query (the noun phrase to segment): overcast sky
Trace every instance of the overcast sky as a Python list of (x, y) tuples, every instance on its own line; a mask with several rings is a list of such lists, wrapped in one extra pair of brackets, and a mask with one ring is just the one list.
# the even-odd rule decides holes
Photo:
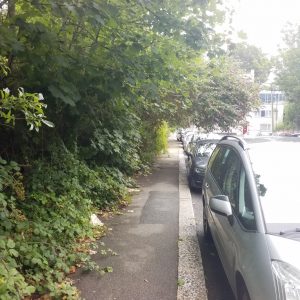
[(270, 55), (276, 54), (277, 46), (282, 43), (281, 31), (287, 22), (300, 23), (300, 0), (230, 0), (235, 10), (233, 22), (234, 29), (238, 31), (242, 30), (247, 34), (249, 43), (258, 46), (266, 53)]

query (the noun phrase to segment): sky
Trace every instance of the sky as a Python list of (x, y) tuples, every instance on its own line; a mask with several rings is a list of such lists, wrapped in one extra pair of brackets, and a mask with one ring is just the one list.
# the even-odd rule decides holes
[(235, 12), (233, 16), (233, 26), (235, 31), (244, 31), (248, 37), (248, 43), (260, 47), (267, 55), (276, 55), (277, 51), (278, 45), (282, 44), (282, 36), (281, 32), (287, 23), (287, 22), (300, 23), (300, 0), (230, 0), (234, 8)]

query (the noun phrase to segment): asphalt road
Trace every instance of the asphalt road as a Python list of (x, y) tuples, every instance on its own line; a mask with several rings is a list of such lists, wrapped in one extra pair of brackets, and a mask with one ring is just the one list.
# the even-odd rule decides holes
[(192, 200), (196, 222), (197, 235), (201, 252), (207, 291), (207, 296), (208, 300), (235, 300), (234, 296), (230, 287), (216, 250), (213, 244), (205, 241), (203, 233), (202, 218), (202, 201), (200, 192), (195, 192), (191, 191)]

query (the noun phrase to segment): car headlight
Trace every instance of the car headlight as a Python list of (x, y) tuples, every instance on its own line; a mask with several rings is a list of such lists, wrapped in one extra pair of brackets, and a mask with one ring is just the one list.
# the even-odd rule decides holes
[(276, 284), (276, 290), (278, 299), (283, 300), (300, 300), (300, 271), (291, 265), (282, 261), (274, 260), (272, 263), (272, 267)]

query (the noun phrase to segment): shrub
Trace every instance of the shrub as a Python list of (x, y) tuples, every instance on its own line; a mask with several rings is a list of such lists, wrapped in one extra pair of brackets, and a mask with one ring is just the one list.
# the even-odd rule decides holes
[[(89, 199), (83, 197), (78, 188), (72, 189), (67, 183), (72, 184), (66, 180), (64, 182), (65, 192), (58, 195), (51, 188), (51, 182), (42, 190), (36, 191), (34, 186), (31, 191), (25, 193), (19, 166), (13, 162), (9, 164), (1, 159), (0, 172), (0, 215), (1, 219), (0, 228), (0, 299), (21, 299), (34, 292), (41, 293), (49, 292), (54, 296), (61, 293), (59, 286), (66, 288), (67, 283), (64, 283), (64, 274), (69, 272), (71, 266), (80, 261), (85, 261), (89, 258), (87, 253), (78, 251), (78, 241), (93, 237), (93, 232), (89, 221), (92, 207)], [(71, 285), (68, 293), (76, 295), (76, 291)]]
[(163, 121), (160, 125), (156, 131), (156, 152), (159, 153), (166, 153), (168, 148), (168, 140), (169, 130), (167, 122)]
[(0, 299), (21, 299), (35, 292), (39, 294), (48, 293), (55, 298), (60, 299), (66, 296), (71, 299), (78, 297), (76, 289), (65, 278), (65, 274), (69, 272), (71, 267), (79, 263), (91, 267), (96, 267), (90, 260), (88, 252), (89, 247), (87, 242), (93, 240), (94, 233), (90, 223), (90, 215), (96, 208), (106, 208), (115, 204), (126, 195), (126, 178), (116, 168), (102, 167), (92, 169), (85, 163), (79, 160), (61, 144), (50, 146), (47, 160), (35, 160), (32, 164), (24, 187), (23, 178), (18, 164), (14, 162), (8, 163), (4, 160), (0, 159)]

